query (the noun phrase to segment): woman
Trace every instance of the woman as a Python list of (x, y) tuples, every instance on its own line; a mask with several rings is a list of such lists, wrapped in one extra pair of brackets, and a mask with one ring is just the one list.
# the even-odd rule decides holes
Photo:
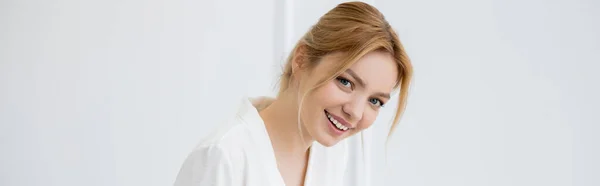
[(367, 4), (359, 2), (342, 3), (328, 12), (302, 37), (287, 60), (280, 83), (279, 95), (275, 98), (264, 97), (243, 100), (236, 117), (231, 119), (221, 130), (202, 142), (186, 159), (175, 182), (176, 186), (233, 185), (339, 185), (343, 184), (346, 165), (348, 164), (345, 139), (371, 126), (381, 108), (388, 102), (393, 91), (399, 88), (399, 104), (393, 124), (388, 135), (394, 130), (405, 107), (412, 70), (411, 64), (396, 34), (378, 10)]

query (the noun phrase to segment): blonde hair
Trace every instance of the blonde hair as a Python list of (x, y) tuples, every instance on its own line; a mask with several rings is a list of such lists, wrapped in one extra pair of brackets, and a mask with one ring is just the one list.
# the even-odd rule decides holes
[[(397, 35), (383, 16), (377, 9), (370, 5), (362, 2), (349, 2), (340, 4), (322, 16), (319, 20), (300, 40), (296, 45), (287, 60), (280, 81), (280, 85), (279, 96), (289, 88), (292, 77), (292, 68), (294, 57), (301, 57), (309, 69), (313, 67), (325, 56), (337, 52), (342, 52), (344, 56), (331, 72), (327, 73), (326, 77), (319, 81), (305, 93), (301, 100), (309, 93), (340, 75), (363, 56), (372, 51), (383, 51), (391, 54), (398, 65), (398, 81), (395, 87), (400, 89), (398, 105), (393, 122), (388, 133), (388, 138), (397, 126), (402, 115), (406, 107), (409, 85), (411, 81), (413, 71), (411, 63)], [(296, 56), (298, 50), (302, 50), (302, 56)]]

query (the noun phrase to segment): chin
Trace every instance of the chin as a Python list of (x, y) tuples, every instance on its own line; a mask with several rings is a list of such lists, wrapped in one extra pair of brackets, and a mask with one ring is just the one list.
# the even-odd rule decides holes
[(330, 147), (336, 145), (341, 140), (337, 139), (323, 139), (319, 140), (316, 140), (318, 143), (326, 147)]

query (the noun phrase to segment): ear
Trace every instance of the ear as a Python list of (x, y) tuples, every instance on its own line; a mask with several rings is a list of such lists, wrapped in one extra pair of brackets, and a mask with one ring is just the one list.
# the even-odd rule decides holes
[(306, 47), (307, 47), (305, 43), (301, 42), (300, 42), (293, 52), (292, 65), (292, 74), (294, 74), (298, 72), (303, 68), (305, 67), (307, 62)]

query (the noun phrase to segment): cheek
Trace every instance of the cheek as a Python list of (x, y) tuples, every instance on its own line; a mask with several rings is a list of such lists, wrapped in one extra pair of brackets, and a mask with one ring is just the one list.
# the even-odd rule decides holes
[(331, 81), (329, 82), (323, 86), (316, 89), (313, 93), (314, 103), (318, 104), (323, 107), (326, 108), (336, 106), (338, 106), (345, 101), (348, 94), (342, 90), (336, 85), (334, 81)]
[(302, 110), (304, 114), (303, 119), (308, 119), (311, 121), (317, 120), (321, 120), (320, 116), (324, 114), (323, 110), (338, 106), (339, 104), (343, 102), (343, 97), (340, 92), (343, 92), (335, 84), (331, 83), (327, 83), (327, 84), (314, 90), (314, 91), (305, 98)]
[[(370, 112), (365, 112), (365, 113), (362, 119), (358, 125), (358, 127), (361, 131), (368, 128), (372, 126), (377, 116), (378, 112), (376, 111), (368, 111)], [(366, 108), (369, 109), (371, 108)]]

